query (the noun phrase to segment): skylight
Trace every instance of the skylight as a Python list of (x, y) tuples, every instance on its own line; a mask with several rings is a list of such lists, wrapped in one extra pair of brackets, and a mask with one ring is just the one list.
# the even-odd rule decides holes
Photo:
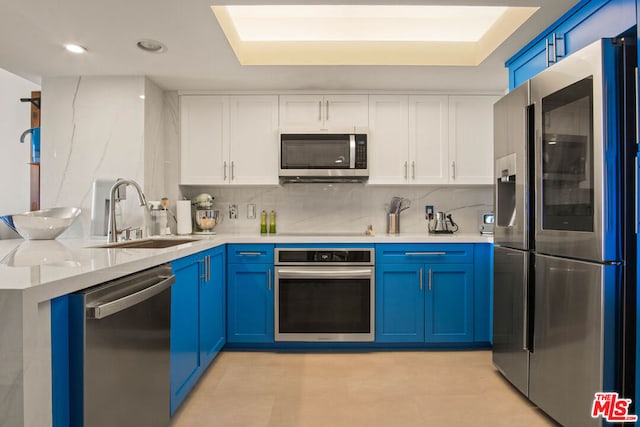
[(292, 5), (288, 6), (227, 6), (227, 10), (242, 41), (248, 41), (474, 41), (478, 41), (507, 9), (506, 7), (418, 6), (397, 6), (383, 5), (379, 6), (325, 5)]
[(211, 6), (241, 64), (326, 65), (382, 64), (387, 65), (477, 65), (534, 13), (538, 8), (524, 8), (476, 6), (368, 5), (253, 5), (249, 6)]

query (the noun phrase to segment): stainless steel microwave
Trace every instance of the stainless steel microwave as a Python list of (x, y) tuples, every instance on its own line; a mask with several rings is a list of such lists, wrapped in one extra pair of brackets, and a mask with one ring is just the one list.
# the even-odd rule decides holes
[(283, 181), (294, 182), (331, 182), (348, 181), (352, 182), (366, 180), (369, 175), (367, 156), (367, 134), (325, 133), (319, 134), (311, 133), (280, 133), (280, 161), (279, 176)]

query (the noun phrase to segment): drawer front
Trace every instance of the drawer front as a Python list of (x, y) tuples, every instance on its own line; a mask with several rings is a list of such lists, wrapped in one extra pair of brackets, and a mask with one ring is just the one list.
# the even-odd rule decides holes
[(227, 246), (227, 262), (230, 264), (273, 264), (274, 260), (274, 245), (262, 244), (231, 244)]
[(473, 258), (474, 244), (459, 244), (453, 243), (451, 244), (384, 244), (376, 245), (376, 262), (382, 264), (395, 263), (473, 263)]

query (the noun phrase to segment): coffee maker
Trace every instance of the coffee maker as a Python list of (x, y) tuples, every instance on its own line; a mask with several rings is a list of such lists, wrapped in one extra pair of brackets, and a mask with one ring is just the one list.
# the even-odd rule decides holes
[(220, 215), (219, 211), (213, 208), (213, 196), (207, 193), (203, 193), (193, 198), (192, 203), (193, 234), (216, 234), (214, 230), (215, 226), (222, 220), (222, 216)]
[(451, 234), (458, 231), (458, 226), (453, 220), (451, 214), (447, 214), (443, 212), (435, 212), (435, 218), (432, 212), (428, 212), (426, 218), (427, 220), (428, 230), (430, 234)]

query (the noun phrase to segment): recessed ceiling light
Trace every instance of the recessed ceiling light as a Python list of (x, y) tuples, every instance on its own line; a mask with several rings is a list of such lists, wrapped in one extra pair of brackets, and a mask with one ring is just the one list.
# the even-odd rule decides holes
[(87, 52), (87, 49), (79, 45), (75, 44), (65, 44), (64, 46), (67, 51), (77, 54), (81, 54)]
[(162, 53), (167, 50), (166, 46), (162, 43), (158, 41), (150, 39), (142, 39), (137, 42), (137, 47), (144, 51), (154, 53)]
[(142, 101), (143, 100), (145, 99), (145, 95), (139, 95), (139, 97)]

